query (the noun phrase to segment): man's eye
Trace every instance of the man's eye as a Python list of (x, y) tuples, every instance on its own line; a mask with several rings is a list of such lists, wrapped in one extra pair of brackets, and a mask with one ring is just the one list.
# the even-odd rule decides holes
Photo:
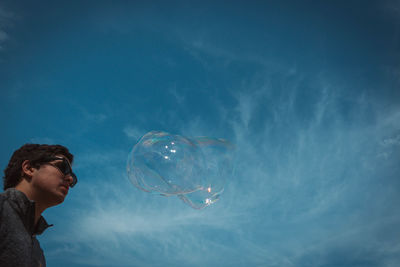
[(54, 164), (61, 170), (61, 172), (65, 173), (67, 169), (67, 167), (65, 163), (63, 162), (59, 162)]

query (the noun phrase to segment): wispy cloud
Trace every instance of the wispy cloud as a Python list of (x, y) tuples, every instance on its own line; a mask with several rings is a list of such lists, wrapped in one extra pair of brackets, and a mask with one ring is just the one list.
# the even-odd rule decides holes
[(0, 51), (4, 49), (4, 46), (6, 42), (10, 37), (8, 32), (7, 34), (7, 31), (10, 27), (15, 19), (16, 19), (16, 15), (10, 11), (5, 8), (4, 6), (0, 5)]
[(56, 143), (52, 138), (46, 137), (34, 137), (36, 138), (31, 138), (30, 141), (31, 143), (44, 144), (56, 144)]
[[(383, 186), (377, 192), (374, 188), (385, 178), (390, 185), (394, 178), (385, 174), (387, 163), (382, 162), (377, 155), (381, 149), (398, 143), (398, 110), (387, 111), (374, 109), (377, 120), (367, 123), (361, 119), (365, 111), (375, 107), (363, 94), (350, 99), (356, 108), (348, 113), (342, 111), (344, 92), (335, 82), (324, 79), (314, 84), (315, 90), (304, 96), (301, 77), (291, 83), (286, 83), (284, 92), (269, 82), (267, 77), (264, 83), (251, 85), (235, 94), (237, 101), (236, 108), (214, 115), (228, 121), (236, 139), (238, 157), (235, 176), (229, 179), (220, 201), (205, 210), (193, 210), (174, 197), (164, 197), (145, 193), (133, 187), (128, 180), (124, 168), (124, 153), (99, 152), (97, 156), (82, 156), (82, 169), (92, 170), (90, 174), (96, 177), (96, 184), (91, 180), (82, 182), (65, 205), (72, 205), (67, 219), (60, 217), (53, 222), (70, 235), (53, 234), (46, 244), (62, 244), (49, 249), (48, 257), (55, 258), (65, 254), (78, 256), (69, 258), (81, 264), (96, 266), (127, 266), (131, 265), (152, 266), (167, 264), (177, 266), (202, 266), (220, 261), (222, 254), (226, 259), (221, 266), (270, 264), (276, 266), (322, 265), (330, 263), (335, 255), (341, 255), (347, 263), (356, 262), (362, 259), (367, 263), (390, 261), (396, 262), (396, 240), (378, 238), (385, 230), (396, 231), (400, 216), (382, 208), (389, 203), (395, 203), (398, 199), (397, 191)], [(189, 133), (208, 132), (209, 125), (199, 117), (196, 123), (181, 125)], [(123, 130), (128, 137), (136, 138), (141, 130), (128, 126)], [(357, 257), (349, 257), (348, 251), (359, 253)], [(376, 251), (373, 257), (367, 258), (371, 251)], [(144, 255), (158, 255), (149, 259)], [(389, 158), (391, 164), (397, 159)]]
[(169, 91), (169, 92), (174, 98), (177, 104), (180, 105), (183, 103), (184, 103), (185, 97), (177, 91), (176, 85), (171, 87), (170, 87), (168, 91)]
[[(46, 210), (45, 218), (56, 225), (40, 237), (49, 266), (84, 266), (284, 266), (398, 266), (400, 261), (399, 233), (400, 217), (395, 204), (400, 202), (400, 150), (400, 106), (393, 99), (389, 108), (380, 97), (382, 92), (395, 91), (400, 71), (392, 66), (387, 68), (389, 75), (387, 79), (393, 88), (386, 90), (385, 83), (371, 82), (373, 74), (353, 75), (349, 66), (342, 67), (343, 62), (352, 61), (344, 54), (363, 50), (363, 38), (357, 43), (357, 36), (380, 30), (379, 26), (357, 33), (348, 48), (346, 25), (354, 21), (354, 17), (339, 20), (340, 27), (324, 28), (320, 36), (314, 36), (312, 29), (294, 26), (303, 11), (293, 11), (294, 20), (280, 20), (280, 13), (267, 26), (263, 10), (255, 17), (250, 17), (258, 4), (242, 13), (244, 5), (211, 5), (199, 10), (188, 4), (184, 10), (168, 3), (164, 6), (137, 2), (130, 7), (123, 5), (95, 5), (88, 16), (65, 13), (60, 25), (67, 25), (65, 33), (58, 27), (44, 28), (44, 37), (60, 37), (57, 42), (74, 47), (71, 58), (55, 71), (57, 80), (49, 85), (44, 100), (62, 99), (65, 116), (54, 114), (32, 131), (43, 132), (43, 125), (53, 126), (54, 116), (64, 118), (60, 129), (76, 147), (74, 167), (80, 181), (62, 205)], [(235, 144), (235, 172), (229, 177), (219, 201), (203, 210), (194, 210), (176, 197), (168, 197), (146, 193), (133, 186), (126, 174), (127, 157), (132, 144), (148, 131), (143, 125), (161, 125), (188, 137), (200, 135), (228, 139)], [(117, 80), (115, 97), (103, 99), (109, 92), (103, 91), (94, 99), (78, 90), (61, 98), (53, 88), (64, 88), (66, 71), (80, 59), (76, 49), (84, 56), (85, 68), (90, 71), (124, 68), (123, 72), (109, 72), (105, 84)], [(14, 69), (21, 69), (21, 85), (10, 87), (9, 99), (24, 105), (20, 96), (27, 90), (36, 95), (37, 86), (29, 82), (29, 77), (55, 77), (47, 72), (28, 73), (16, 64)], [(14, 38), (9, 26), (16, 17), (0, 5), (0, 48)], [(314, 40), (330, 34), (329, 29), (333, 34), (331, 47), (335, 47), (336, 31), (344, 34), (343, 47), (322, 52), (314, 51)], [(44, 72), (55, 62), (53, 56), (67, 57), (62, 46), (48, 52), (44, 45), (40, 51), (53, 59), (33, 64)], [(103, 62), (105, 66), (92, 66), (90, 58), (99, 54), (89, 48), (100, 44), (102, 39), (106, 42), (97, 51), (110, 51), (117, 54), (93, 62)], [(324, 70), (309, 62), (335, 50)], [(149, 88), (146, 80), (156, 77), (150, 88), (164, 88), (162, 93), (141, 97), (150, 92), (136, 92), (142, 88)], [(51, 143), (55, 140), (39, 135), (32, 142)], [(128, 103), (133, 95), (144, 101), (140, 106)], [(274, 47), (263, 37), (276, 32)], [(363, 59), (367, 63), (378, 61), (380, 54), (373, 50), (370, 61)], [(85, 45), (70, 38), (86, 35)], [(78, 31), (67, 30), (77, 23), (85, 24)], [(286, 38), (286, 29), (293, 30), (293, 38)], [(14, 115), (21, 118), (25, 113), (21, 108)], [(361, 22), (368, 23), (363, 14), (358, 14)], [(372, 42), (364, 47), (375, 47), (381, 44)], [(35, 115), (48, 115), (47, 108)], [(32, 29), (26, 25), (23, 35)], [(38, 100), (28, 104), (48, 103)], [(41, 19), (34, 25), (39, 29)], [(148, 55), (157, 59), (150, 62)], [(292, 44), (286, 39), (299, 41)], [(308, 51), (300, 50), (309, 45)]]
[(390, 14), (395, 15), (395, 17), (393, 17), (397, 19), (399, 18), (398, 16), (400, 13), (400, 1), (398, 0), (387, 0), (383, 2), (382, 6), (385, 10), (386, 11)]
[(101, 123), (105, 121), (108, 117), (109, 116), (103, 113), (96, 113), (90, 112), (85, 109), (82, 109), (82, 113), (83, 117), (86, 121), (88, 121), (96, 123)]
[[(0, 30), (0, 43), (1, 43), (5, 42), (8, 38), (8, 34), (5, 32)], [(3, 49), (2, 46), (0, 49)]]
[(387, 138), (382, 141), (382, 144), (385, 146), (397, 146), (395, 145), (399, 146), (400, 144), (400, 134), (398, 134), (398, 135), (391, 138)]
[(137, 141), (138, 140), (146, 133), (144, 130), (137, 127), (130, 125), (128, 125), (123, 128), (123, 130), (124, 134), (128, 137), (132, 139)]

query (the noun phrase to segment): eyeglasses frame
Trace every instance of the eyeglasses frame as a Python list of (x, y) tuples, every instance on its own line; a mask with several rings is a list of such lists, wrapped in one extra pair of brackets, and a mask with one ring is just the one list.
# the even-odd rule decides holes
[[(69, 185), (71, 188), (75, 186), (77, 184), (78, 180), (77, 181), (77, 176), (73, 173), (71, 164), (70, 163), (66, 158), (62, 157), (53, 157), (49, 158), (46, 158), (45, 161), (47, 161), (41, 164), (46, 164), (54, 167), (60, 171), (64, 176), (65, 177), (69, 175), (73, 178), (73, 180), (71, 184)], [(60, 168), (55, 164), (50, 162), (50, 161), (54, 161), (57, 160), (62, 160), (64, 163), (65, 161), (68, 167), (69, 167), (66, 173), (62, 172)]]

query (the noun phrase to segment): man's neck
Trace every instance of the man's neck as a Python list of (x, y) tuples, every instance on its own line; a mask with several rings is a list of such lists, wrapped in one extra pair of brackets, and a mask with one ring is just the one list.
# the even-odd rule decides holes
[(17, 190), (25, 194), (28, 199), (34, 201), (35, 201), (35, 225), (36, 225), (42, 213), (47, 207), (44, 207), (32, 191), (30, 187), (24, 182), (22, 180), (22, 182), (18, 184), (15, 188)]

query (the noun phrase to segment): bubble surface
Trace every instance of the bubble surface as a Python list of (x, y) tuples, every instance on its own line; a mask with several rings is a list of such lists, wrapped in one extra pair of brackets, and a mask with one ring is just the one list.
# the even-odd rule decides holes
[(176, 195), (187, 204), (196, 209), (200, 209), (215, 203), (219, 198), (224, 189), (225, 182), (232, 174), (233, 166), (232, 168), (234, 147), (228, 140), (206, 137), (186, 137), (179, 135), (174, 135), (161, 131), (153, 131), (144, 135), (133, 148), (128, 157), (127, 168), (128, 177), (135, 186), (143, 191), (168, 196)]

